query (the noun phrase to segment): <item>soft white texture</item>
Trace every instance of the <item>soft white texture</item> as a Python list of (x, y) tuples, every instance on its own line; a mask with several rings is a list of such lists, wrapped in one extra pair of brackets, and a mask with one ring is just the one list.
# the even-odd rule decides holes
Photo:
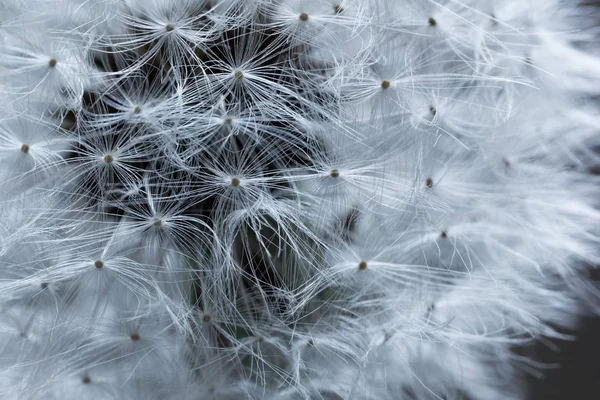
[(523, 377), (536, 371), (536, 363), (512, 352), (513, 346), (530, 343), (543, 336), (564, 337), (556, 328), (574, 327), (583, 298), (599, 310), (595, 289), (584, 272), (599, 261), (599, 182), (588, 170), (600, 161), (594, 150), (600, 145), (600, 111), (592, 99), (600, 93), (600, 63), (596, 29), (589, 27), (586, 7), (568, 0), (322, 0), (84, 0), (11, 0), (0, 3), (0, 397), (8, 399), (463, 399), (524, 399)]

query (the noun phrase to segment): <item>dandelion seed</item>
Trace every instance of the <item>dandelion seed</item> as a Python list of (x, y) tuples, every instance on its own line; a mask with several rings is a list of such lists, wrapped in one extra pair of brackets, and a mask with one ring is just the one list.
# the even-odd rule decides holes
[(84, 376), (82, 379), (82, 383), (85, 384), (90, 384), (91, 382), (91, 378), (87, 376)]
[(381, 84), (381, 87), (384, 89), (388, 89), (390, 86), (390, 82), (387, 80), (383, 80)]
[(299, 19), (304, 22), (308, 20), (309, 17), (308, 14), (303, 12), (299, 15)]
[(175, 29), (173, 25), (169, 24), (168, 23), (165, 27), (166, 32), (170, 32), (174, 30)]
[(431, 16), (428, 20), (429, 25), (431, 26), (435, 26), (437, 25), (437, 21), (432, 17)]
[(103, 158), (104, 162), (108, 164), (112, 163), (114, 160), (114, 159), (113, 155), (109, 154), (106, 154)]
[(212, 318), (210, 314), (204, 314), (202, 320), (203, 318), (203, 322), (207, 323), (211, 322), (211, 320)]
[(29, 145), (25, 144), (22, 144), (21, 149), (22, 152), (26, 154), (29, 152), (29, 147), (30, 149)]
[(338, 178), (340, 175), (339, 171), (336, 169), (332, 169), (330, 173), (330, 177), (334, 178)]
[(428, 188), (432, 188), (433, 186), (433, 179), (430, 177), (429, 176), (426, 180), (426, 185)]
[(133, 333), (130, 335), (130, 339), (133, 341), (139, 341), (141, 339), (139, 334), (137, 333)]
[(104, 265), (103, 261), (99, 260), (97, 260), (94, 262), (94, 266), (98, 269), (102, 269)]
[(363, 271), (367, 269), (367, 262), (365, 261), (361, 261), (358, 266), (359, 268), (359, 270)]
[(235, 177), (231, 179), (231, 185), (235, 187), (236, 187), (240, 186), (241, 182), (241, 180), (239, 178)]
[(57, 64), (57, 60), (53, 58), (49, 60), (48, 64), (50, 68), (54, 68)]

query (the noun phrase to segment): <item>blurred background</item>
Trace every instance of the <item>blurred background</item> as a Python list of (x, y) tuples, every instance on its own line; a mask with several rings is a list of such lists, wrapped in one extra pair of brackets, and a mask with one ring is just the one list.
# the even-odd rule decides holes
[[(533, 357), (542, 362), (559, 364), (556, 368), (546, 370), (543, 379), (530, 378), (531, 390), (529, 400), (600, 400), (600, 317), (587, 317), (581, 319), (579, 328), (575, 331), (569, 333), (577, 336), (575, 341), (549, 341), (558, 348), (552, 349), (542, 343), (529, 350), (534, 352)], [(591, 274), (592, 278), (600, 285), (600, 267)]]

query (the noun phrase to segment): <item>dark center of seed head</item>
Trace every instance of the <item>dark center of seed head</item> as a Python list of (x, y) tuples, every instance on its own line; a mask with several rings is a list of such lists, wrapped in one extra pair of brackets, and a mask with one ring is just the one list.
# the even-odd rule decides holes
[(240, 71), (236, 71), (234, 75), (236, 79), (240, 80), (243, 79), (244, 76), (242, 72)]
[(130, 336), (130, 338), (132, 341), (136, 341), (140, 340), (140, 337), (138, 333), (132, 333)]
[(382, 80), (381, 87), (384, 89), (388, 89), (390, 86), (390, 82), (388, 80), (384, 80), (383, 82)]
[(54, 68), (56, 66), (57, 62), (57, 60), (53, 58), (49, 60), (48, 64), (50, 68)]
[(103, 268), (104, 264), (103, 261), (99, 260), (97, 260), (94, 262), (94, 266), (98, 269), (99, 269)]
[(174, 26), (170, 24), (168, 24), (165, 26), (165, 30), (168, 32), (170, 32), (174, 30)]
[(25, 144), (24, 143), (21, 147), (21, 151), (26, 154), (28, 153), (29, 149), (29, 145)]
[(203, 318), (203, 322), (208, 323), (212, 320), (210, 319), (212, 319), (210, 314), (204, 314)]
[(434, 187), (433, 186), (433, 181), (431, 177), (428, 177), (426, 181), (426, 186), (430, 188)]
[(232, 178), (231, 182), (232, 186), (237, 187), (239, 186), (241, 182), (239, 178), (235, 177), (233, 178)]
[(303, 12), (303, 13), (300, 14), (299, 17), (300, 20), (305, 22), (306, 21), (307, 21), (309, 17), (308, 14)]
[(113, 162), (114, 161), (114, 157), (110, 154), (106, 154), (108, 155), (105, 155), (103, 159), (104, 159), (104, 162), (108, 164)]
[(429, 25), (431, 26), (435, 26), (437, 25), (437, 21), (432, 17), (431, 16), (428, 20)]
[(359, 264), (359, 270), (361, 270), (362, 271), (367, 269), (367, 262), (365, 261), (361, 261)]
[(330, 173), (330, 176), (333, 178), (338, 178), (340, 174), (338, 170), (337, 169), (333, 169)]
[(82, 378), (82, 383), (87, 384), (91, 383), (91, 379), (87, 376), (86, 376)]

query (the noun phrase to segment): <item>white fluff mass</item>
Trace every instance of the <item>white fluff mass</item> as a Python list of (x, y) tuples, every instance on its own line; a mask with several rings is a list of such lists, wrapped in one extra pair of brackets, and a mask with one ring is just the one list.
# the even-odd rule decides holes
[(568, 0), (5, 0), (0, 2), (0, 398), (9, 400), (270, 399), (276, 400), (523, 399), (527, 396), (526, 378), (544, 367), (514, 350), (543, 338), (561, 338), (582, 313), (600, 310), (599, 293), (586, 274), (600, 259), (600, 181), (590, 171), (600, 163), (597, 151), (600, 145), (600, 31), (591, 6)]

